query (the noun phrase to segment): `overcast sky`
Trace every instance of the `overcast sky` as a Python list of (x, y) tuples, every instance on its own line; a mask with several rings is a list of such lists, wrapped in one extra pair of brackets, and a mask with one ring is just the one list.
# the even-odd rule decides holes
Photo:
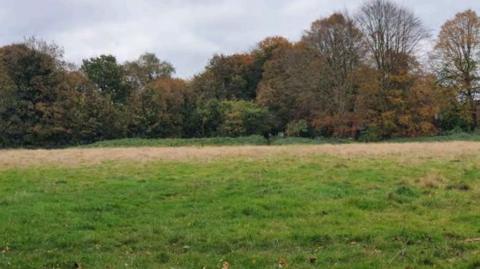
[[(299, 39), (303, 31), (316, 19), (326, 16), (335, 11), (349, 10), (352, 15), (362, 2), (361, 0), (0, 0), (0, 45), (22, 41), (25, 37), (34, 36), (49, 41), (54, 41), (65, 49), (65, 59), (78, 64), (84, 58), (105, 54), (113, 54), (121, 61), (137, 58), (142, 53), (146, 51), (156, 53), (160, 58), (175, 64), (178, 76), (187, 78), (201, 71), (213, 54), (240, 52), (249, 50), (259, 41), (266, 37), (274, 35), (282, 35), (294, 41)], [(480, 13), (480, 0), (395, 0), (400, 4), (410, 8), (423, 20), (427, 28), (435, 34), (444, 21), (452, 17), (457, 12), (470, 8)]]

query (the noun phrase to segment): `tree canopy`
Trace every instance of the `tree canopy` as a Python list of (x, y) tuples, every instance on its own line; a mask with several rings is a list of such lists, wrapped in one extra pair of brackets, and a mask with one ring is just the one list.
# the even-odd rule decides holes
[(66, 62), (61, 47), (38, 39), (29, 39), (22, 43), (8, 45), (0, 48), (0, 147), (32, 146), (53, 147), (86, 143), (99, 140), (132, 137), (146, 138), (271, 135), (340, 137), (368, 141), (399, 137), (434, 135), (455, 130), (474, 131), (478, 126), (480, 107), (480, 18), (475, 11), (469, 10), (456, 14), (441, 27), (428, 63), (419, 58), (420, 45), (429, 35), (419, 18), (407, 8), (388, 0), (372, 0), (364, 3), (352, 16), (338, 12), (315, 21), (304, 32), (301, 39), (295, 42), (280, 36), (267, 37), (250, 50), (230, 55), (218, 54), (213, 56), (203, 71), (190, 79), (176, 78), (173, 64), (159, 58), (153, 53), (144, 53), (135, 60), (122, 63), (113, 55), (101, 55), (84, 60), (78, 68)]

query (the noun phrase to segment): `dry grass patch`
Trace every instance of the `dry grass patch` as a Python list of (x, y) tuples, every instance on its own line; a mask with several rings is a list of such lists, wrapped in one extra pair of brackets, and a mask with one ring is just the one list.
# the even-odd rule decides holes
[(444, 187), (447, 181), (443, 176), (437, 173), (430, 173), (416, 180), (415, 183), (421, 187), (427, 189), (438, 189)]
[[(293, 157), (302, 157), (316, 155), (330, 155), (347, 158), (360, 156), (374, 158), (394, 157), (403, 162), (416, 162), (426, 159), (440, 158), (457, 159), (480, 154), (480, 143), (472, 142), (444, 142), (440, 143), (400, 143), (325, 145), (302, 145), (280, 146), (240, 146), (218, 147), (192, 147), (170, 148), (161, 147), (139, 148), (102, 148), (80, 149), (42, 150), (6, 150), (0, 151), (0, 169), (29, 167), (34, 166), (67, 166), (94, 165), (109, 161), (122, 161), (145, 162), (161, 160), (176, 161), (207, 161), (228, 158), (246, 158), (250, 159), (267, 158), (280, 156)], [(426, 178), (424, 184), (429, 185), (435, 185), (436, 180)]]

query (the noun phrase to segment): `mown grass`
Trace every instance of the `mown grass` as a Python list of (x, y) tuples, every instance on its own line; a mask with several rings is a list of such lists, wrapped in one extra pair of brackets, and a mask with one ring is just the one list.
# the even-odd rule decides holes
[(284, 156), (253, 159), (241, 157), (208, 161), (162, 161), (142, 163), (109, 162), (100, 165), (77, 167), (12, 168), (0, 172), (0, 268), (221, 268), (224, 261), (234, 268), (480, 268), (480, 157), (468, 155), (457, 159), (429, 158), (405, 162), (405, 158), (355, 158), (311, 155), (299, 158)]
[[(333, 144), (348, 144), (357, 142), (360, 143), (363, 141), (356, 141), (351, 139), (321, 138), (277, 137), (268, 140), (262, 136), (250, 136), (246, 137), (239, 137), (235, 138), (223, 137), (201, 138), (183, 139), (178, 138), (158, 139), (142, 139), (138, 138), (124, 139), (102, 141), (87, 145), (81, 146), (87, 148), (120, 147), (173, 147), (196, 146), (223, 146), (246, 145), (310, 145)], [(421, 142), (435, 142), (458, 141), (480, 141), (480, 134), (474, 133), (456, 133), (439, 136), (408, 138), (395, 138), (377, 142), (393, 142), (398, 143)]]

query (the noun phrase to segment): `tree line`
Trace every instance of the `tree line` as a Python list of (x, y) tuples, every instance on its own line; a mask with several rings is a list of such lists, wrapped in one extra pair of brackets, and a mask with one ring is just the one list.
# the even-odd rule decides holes
[[(298, 42), (292, 42), (282, 37), (271, 37), (259, 42), (252, 51), (230, 55), (215, 55), (203, 71), (190, 80), (174, 78), (175, 68), (152, 53), (142, 54), (137, 60), (121, 63), (112, 55), (104, 55), (84, 60), (79, 68), (64, 61), (62, 49), (55, 45), (34, 39), (0, 48), (0, 146), (5, 147), (30, 146), (59, 146), (87, 143), (102, 140), (131, 137), (147, 138), (235, 136), (259, 135), (270, 136), (282, 134), (289, 136), (349, 138), (366, 141), (372, 141), (398, 137), (435, 135), (453, 130), (474, 131), (479, 123), (480, 79), (480, 17), (471, 9), (455, 15), (442, 26), (432, 51), (426, 52), (424, 44), (431, 38), (420, 19), (411, 11), (387, 0), (373, 0), (367, 2), (351, 16), (339, 12), (315, 21)], [(428, 53), (428, 60), (421, 60), (420, 53)]]

